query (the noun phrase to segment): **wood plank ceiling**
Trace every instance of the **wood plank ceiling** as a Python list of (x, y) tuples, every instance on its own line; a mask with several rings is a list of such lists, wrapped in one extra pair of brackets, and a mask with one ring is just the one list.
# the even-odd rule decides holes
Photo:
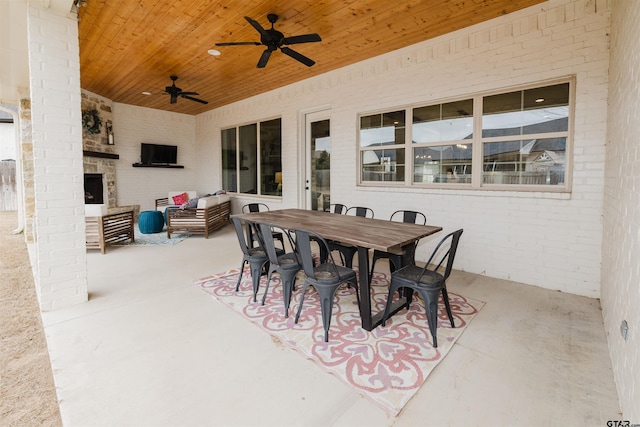
[[(197, 114), (422, 41), (543, 2), (543, 0), (273, 0), (223, 0), (86, 0), (86, 6), (79, 9), (80, 67), (82, 88), (117, 102), (188, 114)], [(308, 67), (279, 51), (272, 54), (265, 68), (255, 68), (265, 46), (241, 46), (215, 47), (217, 42), (260, 41), (260, 35), (243, 17), (248, 16), (261, 24), (264, 29), (271, 28), (266, 15), (273, 12), (280, 17), (275, 26), (285, 37), (318, 32), (323, 42), (291, 45), (294, 50), (316, 61), (315, 65)], [(164, 90), (171, 85), (170, 75), (178, 75), (177, 86), (186, 91), (198, 92), (197, 98), (209, 101), (206, 105), (181, 98), (173, 105)], [(222, 55), (215, 57), (206, 52), (214, 47)]]

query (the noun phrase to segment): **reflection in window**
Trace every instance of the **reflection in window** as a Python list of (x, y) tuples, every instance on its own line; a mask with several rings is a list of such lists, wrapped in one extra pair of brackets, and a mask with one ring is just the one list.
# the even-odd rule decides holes
[(405, 167), (405, 149), (382, 149), (380, 150), (369, 150), (361, 152), (362, 172), (362, 181), (404, 181)]
[(261, 194), (266, 195), (281, 195), (282, 187), (281, 143), (281, 132), (280, 119), (276, 119), (270, 121), (260, 122), (260, 139), (261, 155), (260, 159), (261, 189)]
[(360, 117), (360, 147), (383, 146), (381, 145), (405, 144), (405, 110)]
[(222, 144), (222, 164), (223, 168), (222, 175), (223, 189), (227, 191), (249, 194), (277, 195), (279, 191), (278, 177), (281, 181), (281, 118), (222, 130), (221, 134)]
[(406, 186), (436, 187), (445, 188), (451, 184), (466, 188), (511, 189), (516, 185), (527, 186), (526, 190), (547, 191), (570, 191), (568, 175), (570, 159), (564, 158), (571, 144), (570, 125), (571, 121), (573, 80), (565, 82), (489, 95), (480, 94), (460, 100), (413, 107), (387, 113), (371, 114), (360, 117), (359, 141), (360, 185), (379, 181), (401, 183)]
[(483, 138), (518, 135), (525, 135), (556, 132), (566, 132), (568, 128), (569, 106), (569, 83), (531, 89), (490, 96), (483, 97)]
[(226, 129), (221, 131), (222, 161), (222, 184), (223, 188), (230, 192), (236, 192), (237, 190), (236, 172), (237, 168), (236, 141), (236, 128), (232, 128), (230, 129)]
[(472, 157), (472, 144), (461, 144), (433, 146), (414, 149), (414, 173), (413, 182), (420, 183), (471, 183)]
[(490, 184), (552, 185), (559, 185), (564, 184), (566, 144), (566, 138), (554, 138), (523, 140), (516, 140), (500, 142), (486, 142), (483, 146), (483, 184)]
[(413, 115), (412, 138), (414, 143), (420, 143), (450, 141), (469, 139), (473, 137), (473, 99), (422, 107), (413, 109)]

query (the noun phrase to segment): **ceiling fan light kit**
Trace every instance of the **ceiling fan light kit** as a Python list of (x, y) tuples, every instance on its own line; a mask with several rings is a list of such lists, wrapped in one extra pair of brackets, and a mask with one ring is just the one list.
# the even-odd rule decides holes
[(316, 62), (288, 47), (288, 45), (322, 41), (321, 37), (315, 33), (301, 35), (289, 37), (284, 37), (284, 34), (274, 29), (274, 24), (278, 19), (278, 15), (274, 14), (268, 14), (267, 18), (271, 25), (271, 29), (264, 29), (257, 21), (245, 16), (245, 20), (260, 33), (260, 42), (234, 42), (216, 43), (216, 46), (224, 46), (253, 45), (258, 46), (262, 45), (266, 47), (261, 56), (257, 64), (256, 68), (264, 68), (269, 60), (271, 53), (279, 49), (283, 53), (309, 67), (313, 66)]

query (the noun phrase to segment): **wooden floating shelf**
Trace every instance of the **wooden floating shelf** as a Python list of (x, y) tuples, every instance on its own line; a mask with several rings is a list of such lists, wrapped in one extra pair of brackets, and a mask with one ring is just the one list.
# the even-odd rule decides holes
[(117, 154), (103, 152), (91, 151), (83, 150), (83, 155), (89, 157), (103, 158), (112, 159), (119, 159), (119, 155)]

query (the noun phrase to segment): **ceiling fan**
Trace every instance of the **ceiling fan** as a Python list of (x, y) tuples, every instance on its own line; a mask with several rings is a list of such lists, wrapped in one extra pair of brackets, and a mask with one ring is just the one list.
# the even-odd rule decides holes
[(285, 37), (282, 33), (274, 29), (274, 24), (278, 19), (278, 15), (274, 14), (268, 14), (267, 18), (271, 25), (271, 29), (265, 29), (256, 21), (248, 17), (244, 17), (260, 34), (260, 42), (236, 42), (216, 43), (217, 46), (254, 45), (263, 45), (267, 48), (262, 54), (257, 64), (256, 68), (264, 68), (268, 61), (272, 52), (279, 49), (287, 55), (309, 67), (315, 64), (315, 61), (283, 45), (288, 45), (322, 41), (321, 37), (315, 33), (289, 37)]
[(208, 104), (208, 102), (194, 97), (191, 95), (200, 95), (196, 92), (185, 92), (180, 88), (175, 86), (175, 81), (179, 78), (173, 74), (170, 78), (173, 82), (172, 86), (166, 86), (165, 92), (171, 96), (170, 101), (171, 104), (175, 104), (177, 102), (177, 98), (180, 97), (187, 99), (204, 104)]

